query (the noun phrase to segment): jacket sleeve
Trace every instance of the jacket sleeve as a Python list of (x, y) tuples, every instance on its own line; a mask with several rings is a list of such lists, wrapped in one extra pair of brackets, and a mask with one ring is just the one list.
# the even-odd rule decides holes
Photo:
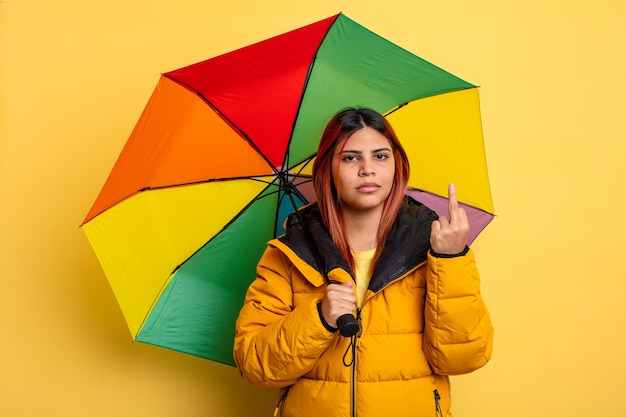
[(469, 373), (485, 365), (491, 359), (493, 339), (493, 329), (489, 313), (480, 293), (480, 277), (476, 267), (473, 251), (470, 249), (465, 255), (452, 258), (438, 258), (429, 253), (427, 267), (427, 287), (425, 309), (424, 352), (436, 374), (451, 375)]
[(268, 247), (257, 267), (257, 277), (248, 289), (243, 306), (236, 323), (236, 333), (234, 343), (234, 359), (244, 379), (256, 386), (273, 388), (291, 385), (300, 377), (309, 371), (337, 334), (327, 331), (319, 317), (317, 306), (318, 297), (311, 297), (310, 301), (294, 307), (291, 274), (298, 273), (282, 253), (276, 248)]

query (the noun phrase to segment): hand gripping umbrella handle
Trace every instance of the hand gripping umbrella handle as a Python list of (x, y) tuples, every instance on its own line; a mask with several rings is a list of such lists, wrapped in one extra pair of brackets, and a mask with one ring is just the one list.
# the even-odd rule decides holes
[(352, 314), (344, 314), (338, 318), (336, 322), (339, 329), (340, 334), (345, 337), (351, 337), (357, 334), (359, 327), (357, 322), (355, 318)]
[[(291, 189), (292, 185), (283, 177), (281, 177), (281, 184), (284, 188), (284, 190), (290, 199), (299, 222), (303, 229), (304, 235), (310, 248), (313, 253), (322, 274), (327, 283), (331, 283), (327, 275), (324, 271), (324, 268), (321, 256), (317, 250), (316, 245), (314, 245), (307, 231), (303, 220), (291, 193)], [(359, 327), (354, 316), (351, 314), (344, 314), (337, 319), (337, 325), (342, 336), (347, 337), (351, 337), (357, 334)]]
[[(345, 337), (351, 337), (357, 334), (359, 330), (359, 326), (354, 316), (350, 313), (346, 313), (337, 318), (336, 323), (337, 326), (341, 335)], [(330, 280), (326, 274), (324, 277), (328, 284), (339, 284), (339, 282), (334, 280)]]

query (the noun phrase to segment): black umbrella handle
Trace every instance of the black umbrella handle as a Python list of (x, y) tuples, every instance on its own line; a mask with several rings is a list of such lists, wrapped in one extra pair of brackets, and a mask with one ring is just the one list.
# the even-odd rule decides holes
[(351, 337), (357, 334), (359, 329), (358, 323), (353, 315), (348, 313), (343, 315), (338, 318), (336, 322), (339, 329), (340, 334), (345, 337)]

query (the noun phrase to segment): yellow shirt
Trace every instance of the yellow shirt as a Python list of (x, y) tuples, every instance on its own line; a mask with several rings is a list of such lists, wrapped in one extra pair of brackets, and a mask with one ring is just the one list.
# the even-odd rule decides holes
[(355, 273), (357, 300), (357, 306), (361, 308), (372, 274), (372, 261), (376, 250), (375, 248), (367, 251), (352, 251), (355, 264)]

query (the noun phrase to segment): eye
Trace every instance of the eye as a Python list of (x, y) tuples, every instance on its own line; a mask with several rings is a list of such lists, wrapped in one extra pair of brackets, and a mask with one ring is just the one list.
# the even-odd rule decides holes
[(348, 155), (343, 155), (345, 156), (341, 159), (344, 161), (349, 162), (357, 160), (357, 159), (356, 155), (346, 154)]
[(381, 161), (388, 159), (391, 156), (387, 153), (379, 153), (375, 155), (375, 159)]

